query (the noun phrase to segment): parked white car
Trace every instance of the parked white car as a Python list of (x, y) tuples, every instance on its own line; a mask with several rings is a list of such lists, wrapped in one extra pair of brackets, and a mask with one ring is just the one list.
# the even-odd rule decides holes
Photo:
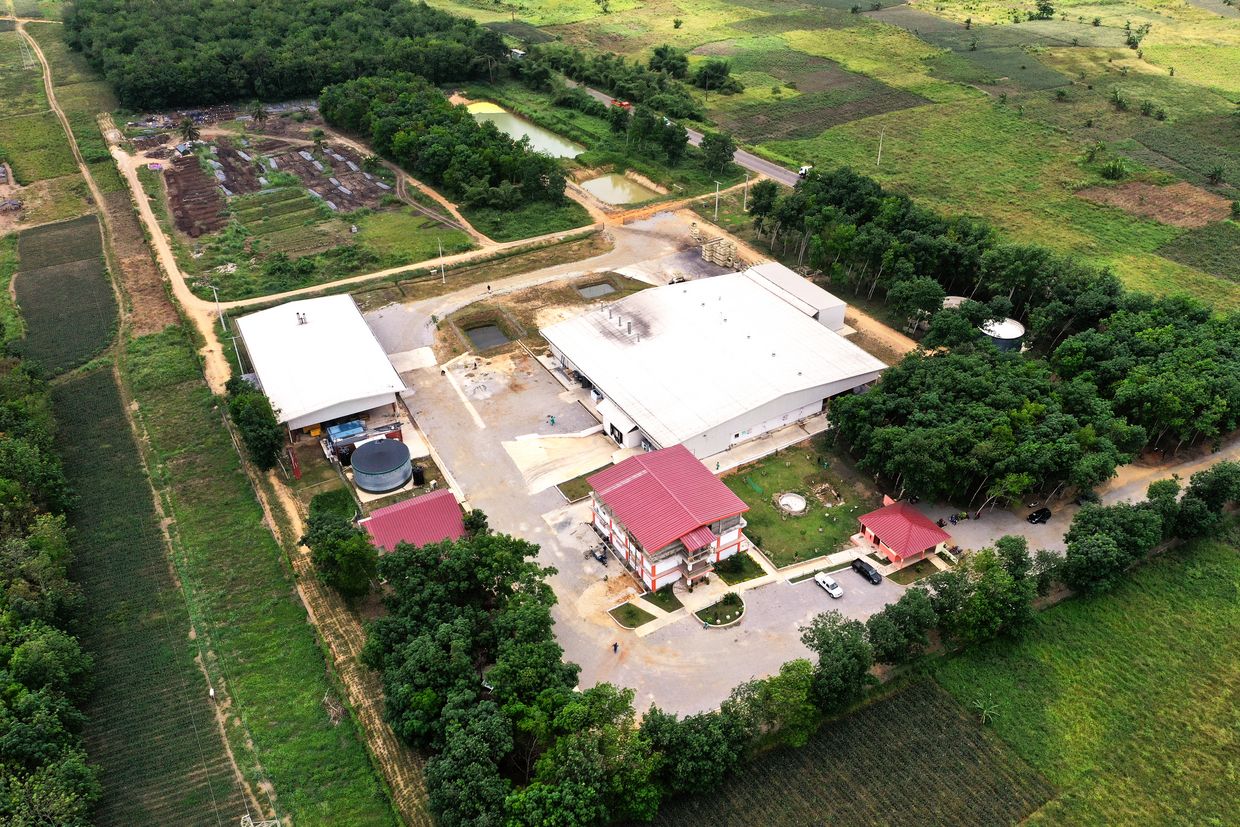
[(828, 593), (833, 598), (841, 598), (844, 593), (842, 587), (830, 576), (824, 572), (820, 572), (814, 576), (814, 581)]

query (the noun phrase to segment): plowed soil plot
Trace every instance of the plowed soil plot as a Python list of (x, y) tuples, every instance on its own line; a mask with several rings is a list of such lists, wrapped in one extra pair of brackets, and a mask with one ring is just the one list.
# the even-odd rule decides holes
[(756, 760), (715, 791), (666, 803), (654, 823), (678, 827), (727, 827), (758, 824), (770, 827), (877, 825), (920, 827), (932, 824), (986, 827), (1019, 822), (1050, 798), (1051, 785), (966, 714), (964, 709), (932, 682), (918, 684), (822, 728), (803, 749), (782, 749)]
[(394, 190), (362, 170), (362, 159), (349, 148), (325, 145), (321, 151), (310, 147), (293, 147), (268, 156), (264, 163), (272, 170), (271, 161), (275, 162), (274, 169), (295, 175), (300, 178), (313, 195), (323, 200), (332, 209), (339, 212), (348, 212), (364, 207), (377, 208), (385, 195), (394, 195)]
[(216, 159), (225, 175), (226, 180), (222, 183), (232, 194), (244, 194), (258, 191), (262, 186), (259, 180), (260, 173), (253, 153), (246, 149), (233, 147), (230, 142), (222, 139), (217, 144)]
[(172, 215), (177, 228), (193, 238), (222, 228), (226, 222), (223, 197), (216, 180), (203, 171), (196, 157), (191, 156), (174, 159), (170, 169), (165, 175)]
[(1197, 228), (1226, 219), (1230, 214), (1230, 203), (1225, 199), (1185, 182), (1178, 183), (1168, 186), (1158, 186), (1140, 182), (1132, 182), (1113, 187), (1092, 187), (1078, 191), (1078, 196), (1092, 202), (1116, 207), (1126, 212), (1173, 226)]
[(13, 283), (19, 309), (26, 323), (27, 336), (14, 345), (22, 355), (40, 363), (50, 376), (79, 366), (101, 351), (110, 342), (117, 316), (117, 307), (102, 259), (98, 224), (94, 215), (72, 221), (49, 225), (25, 231), (18, 237), (18, 272)]

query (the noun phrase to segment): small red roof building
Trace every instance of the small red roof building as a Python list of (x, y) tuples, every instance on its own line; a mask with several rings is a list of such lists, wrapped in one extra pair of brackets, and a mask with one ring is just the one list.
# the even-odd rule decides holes
[(465, 536), (466, 532), (460, 507), (452, 493), (445, 489), (416, 497), (378, 509), (358, 523), (366, 530), (375, 546), (385, 551), (393, 551), (400, 542), (420, 546), (447, 540), (456, 540)]
[(903, 502), (896, 502), (858, 517), (864, 538), (883, 552), (890, 562), (903, 562), (935, 551), (952, 539), (950, 535), (910, 504)]
[(683, 446), (679, 445), (634, 456), (587, 478), (593, 490), (593, 525), (650, 588), (656, 589), (683, 576), (690, 580), (709, 574), (715, 562), (738, 552), (741, 543), (742, 515), (749, 507)]

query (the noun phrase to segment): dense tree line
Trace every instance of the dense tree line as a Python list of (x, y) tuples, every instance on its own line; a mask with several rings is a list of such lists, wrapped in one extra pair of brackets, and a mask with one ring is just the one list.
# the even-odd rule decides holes
[(601, 89), (618, 99), (643, 104), (670, 117), (700, 119), (705, 115), (700, 106), (685, 87), (671, 72), (658, 70), (611, 53), (588, 54), (574, 47), (559, 42), (533, 46), (526, 58), (542, 62), (573, 80)]
[[(879, 386), (863, 396), (835, 400), (831, 418), (863, 467), (906, 493), (971, 503), (1014, 502), (1029, 493), (1052, 494), (1068, 486), (1085, 493), (1106, 480), (1145, 444), (1175, 449), (1185, 443), (1217, 440), (1240, 426), (1240, 312), (1223, 316), (1183, 298), (1159, 300), (1124, 290), (1115, 275), (1036, 245), (1002, 243), (989, 225), (973, 217), (943, 217), (847, 168), (811, 173), (785, 196), (767, 181), (753, 187), (752, 212), (757, 227), (777, 249), (826, 273), (832, 284), (885, 300), (895, 312), (926, 329), (921, 351), (887, 372)], [(977, 329), (986, 321), (1011, 316), (1026, 324), (1031, 352), (1021, 356), (998, 354)], [(966, 297), (958, 308), (941, 308), (948, 294)]]
[(389, 585), (388, 614), (371, 625), (362, 661), (383, 674), (389, 722), (400, 737), (433, 755), (427, 766), (429, 801), (440, 825), (592, 825), (652, 819), (663, 796), (707, 791), (721, 784), (754, 750), (776, 743), (803, 744), (826, 714), (846, 709), (870, 685), (873, 656), (864, 625), (833, 614), (821, 616), (803, 630), (803, 640), (817, 656), (817, 664), (802, 659), (785, 665), (776, 676), (739, 685), (717, 711), (678, 718), (654, 707), (637, 724), (632, 691), (602, 684), (577, 692), (578, 666), (566, 662), (554, 636), (551, 609), (556, 599), (544, 578), (552, 572), (533, 561), (539, 549), (525, 540), (491, 533), (475, 518), (475, 532), (470, 538), (415, 548), (405, 544), (379, 560), (379, 574)]
[(231, 420), (236, 427), (250, 459), (261, 470), (266, 471), (275, 467), (287, 444), (286, 428), (279, 422), (267, 396), (255, 385), (241, 377), (233, 377), (226, 383), (226, 402)]
[(913, 353), (887, 371), (879, 385), (866, 393), (833, 399), (830, 415), (839, 435), (859, 457), (857, 467), (890, 481), (896, 492), (911, 492), (924, 497), (982, 504), (1015, 502), (1031, 490), (1053, 491), (1067, 485), (1087, 491), (1109, 479), (1118, 465), (1129, 462), (1145, 440), (1145, 431), (1118, 418), (1091, 382), (1083, 380), (1060, 382), (1045, 362), (987, 348), (973, 352)]
[(1072, 588), (1086, 592), (1107, 591), (1118, 583), (1127, 569), (1144, 558), (1163, 541), (1204, 537), (1218, 530), (1222, 523), (1224, 510), (1240, 502), (1240, 462), (1222, 462), (1193, 475), (1183, 492), (1178, 479), (1161, 480), (1149, 485), (1146, 500), (1138, 504), (1120, 503), (1111, 506), (1087, 505), (1075, 516), (1066, 536), (1067, 552), (1062, 565), (1062, 579)]
[(320, 96), (320, 111), (329, 123), (364, 137), (378, 153), (391, 159), (419, 179), (439, 186), (450, 198), (466, 205), (511, 209), (535, 199), (557, 203), (564, 199), (565, 179), (557, 160), (531, 150), (527, 138), (517, 142), (488, 123), (478, 124), (465, 108), (453, 105), (431, 84), (416, 75), (399, 74), (381, 77), (366, 77), (327, 87)]
[(499, 34), (470, 20), (403, 0), (184, 0), (177, 2), (138, 2), (134, 0), (80, 0), (65, 7), (66, 37), (110, 83), (124, 106), (141, 110), (252, 99), (275, 100), (315, 96), (324, 86), (386, 71), (414, 72), (435, 83), (494, 76), (508, 54)]
[(67, 577), (72, 558), (64, 512), (72, 500), (59, 461), (52, 452), (55, 430), (46, 385), (25, 365), (9, 358), (0, 360), (0, 823), (21, 827), (50, 824), (74, 827), (91, 824), (90, 812), (101, 791), (95, 769), (88, 765), (81, 734), (86, 719), (80, 709), (91, 689), (92, 658), (82, 650), (73, 632), (83, 600), (79, 587)]

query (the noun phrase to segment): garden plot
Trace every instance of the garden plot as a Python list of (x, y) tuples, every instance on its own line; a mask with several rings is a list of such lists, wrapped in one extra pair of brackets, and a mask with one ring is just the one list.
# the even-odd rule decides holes
[(99, 370), (55, 389), (55, 414), (64, 427), (58, 449), (64, 460), (66, 476), (78, 496), (70, 517), (75, 558), (73, 575), (86, 597), (81, 637), (84, 648), (92, 654), (98, 689), (86, 710), (90, 720), (84, 732), (90, 761), (100, 767), (103, 793), (92, 821), (102, 827), (133, 824), (219, 825), (247, 807), (213, 718), (202, 675), (196, 664), (187, 606), (169, 565), (147, 481), (116, 385), (109, 370)]
[(174, 159), (165, 175), (172, 216), (177, 229), (193, 238), (218, 230), (226, 224), (225, 204), (216, 180), (205, 173), (196, 157), (189, 156)]
[(362, 168), (363, 159), (347, 147), (324, 144), (321, 151), (311, 147), (297, 147), (291, 146), (261, 155), (268, 169), (297, 176), (315, 198), (320, 198), (332, 211), (347, 212), (362, 208), (378, 208), (385, 196), (395, 194), (391, 185)]
[(771, 827), (818, 824), (910, 826), (930, 824), (975, 825), (979, 827), (1020, 822), (1052, 795), (1051, 785), (965, 713), (965, 709), (931, 683), (922, 682), (821, 728), (802, 749), (779, 749), (756, 760), (730, 781), (703, 795), (666, 801), (654, 823), (682, 827), (761, 824)]
[(110, 342), (117, 315), (117, 304), (103, 263), (98, 223), (94, 216), (25, 231), (18, 237), (18, 271), (12, 284), (28, 335), (14, 346), (24, 356), (38, 362), (51, 376), (79, 366), (101, 351)]

